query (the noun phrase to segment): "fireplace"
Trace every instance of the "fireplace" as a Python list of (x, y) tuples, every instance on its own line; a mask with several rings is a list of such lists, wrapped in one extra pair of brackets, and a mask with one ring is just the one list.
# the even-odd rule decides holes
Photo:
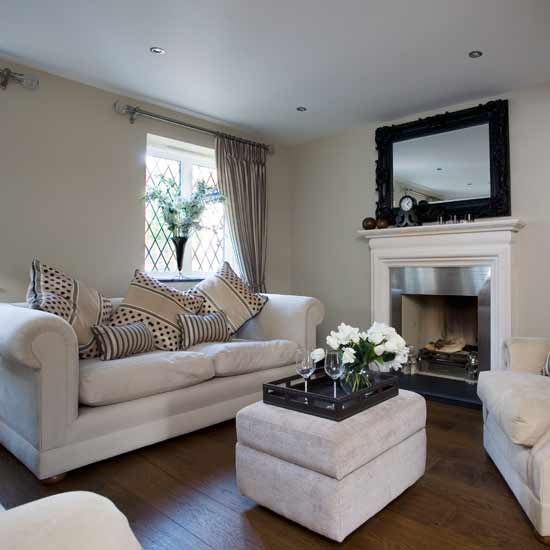
[(490, 334), (491, 328), (490, 309), (491, 287), (491, 266), (454, 266), (450, 267), (408, 267), (390, 268), (391, 315), (390, 322), (418, 352), (418, 375), (458, 381), (471, 384), (476, 382), (478, 370), (490, 370)]
[[(400, 386), (420, 393), (430, 398), (441, 399), (471, 406), (482, 406), (476, 394), (477, 385), (469, 383), (465, 365), (470, 354), (477, 354), (479, 370), (504, 368), (503, 344), (515, 331), (512, 307), (517, 300), (516, 289), (518, 235), (523, 225), (522, 221), (511, 218), (495, 218), (460, 224), (434, 224), (417, 227), (378, 229), (358, 232), (368, 242), (370, 250), (371, 319), (392, 324), (403, 334), (408, 343), (423, 351), (418, 374), (401, 377)], [(439, 345), (452, 343), (454, 347), (425, 349), (430, 342)]]

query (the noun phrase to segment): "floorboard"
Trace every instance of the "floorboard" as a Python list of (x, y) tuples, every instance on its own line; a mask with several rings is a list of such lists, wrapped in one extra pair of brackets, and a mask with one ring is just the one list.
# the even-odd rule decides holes
[(423, 478), (339, 545), (313, 533), (259, 506), (238, 493), (234, 472), (235, 424), (231, 421), (79, 469), (69, 474), (66, 480), (54, 486), (44, 486), (6, 450), (0, 447), (0, 502), (9, 508), (58, 492), (77, 490), (89, 490), (108, 496), (126, 515), (145, 550), (261, 549), (266, 550), (322, 549), (431, 550), (541, 549), (546, 548), (535, 539), (529, 522), (498, 472), (483, 450), (481, 411), (428, 401), (428, 454), (427, 471)]

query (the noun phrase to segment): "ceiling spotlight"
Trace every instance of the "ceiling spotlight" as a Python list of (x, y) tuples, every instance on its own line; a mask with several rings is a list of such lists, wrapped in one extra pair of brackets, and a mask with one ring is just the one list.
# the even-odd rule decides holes
[(303, 106), (299, 106), (295, 109), (299, 112), (306, 112), (307, 110), (307, 108)]
[(444, 169), (440, 167), (438, 167), (437, 166), (436, 171), (441, 171)]
[(0, 88), (5, 90), (10, 80), (18, 83), (22, 86), (27, 89), (32, 90), (36, 89), (39, 85), (39, 80), (35, 77), (32, 76), (14, 72), (10, 68), (5, 68), (0, 71)]
[(150, 52), (157, 55), (162, 55), (166, 53), (165, 49), (162, 49), (164, 48), (154, 46), (150, 48)]
[(470, 58), (475, 59), (480, 58), (483, 54), (483, 52), (479, 50), (472, 50), (474, 51), (470, 51), (468, 54)]
[(468, 185), (466, 186), (470, 186), (474, 185), (470, 182), (466, 184)]

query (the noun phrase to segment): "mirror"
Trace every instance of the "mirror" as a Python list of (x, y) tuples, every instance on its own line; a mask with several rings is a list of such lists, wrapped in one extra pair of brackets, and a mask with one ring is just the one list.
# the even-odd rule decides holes
[(469, 215), (474, 218), (510, 215), (509, 149), (508, 138), (508, 104), (506, 100), (497, 100), (476, 107), (434, 116), (402, 124), (378, 128), (376, 132), (376, 142), (378, 153), (376, 176), (378, 196), (376, 216), (394, 222), (400, 199), (405, 195), (410, 195), (417, 199), (418, 204), (417, 213), (421, 222), (436, 221), (441, 218), (448, 219), (455, 215), (459, 220)]
[(393, 206), (397, 207), (402, 195), (411, 195), (419, 202), (424, 200), (430, 203), (482, 198), (490, 198), (490, 170), (489, 125), (486, 124), (393, 143)]

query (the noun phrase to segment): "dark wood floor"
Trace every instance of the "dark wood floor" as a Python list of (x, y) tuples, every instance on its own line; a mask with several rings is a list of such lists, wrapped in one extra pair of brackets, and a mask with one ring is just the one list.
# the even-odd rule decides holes
[(127, 516), (137, 536), (145, 548), (167, 550), (194, 549), (299, 549), (340, 548), (353, 549), (422, 550), (515, 549), (546, 548), (535, 540), (530, 524), (482, 447), (481, 411), (430, 402), (428, 408), (428, 462), (426, 475), (416, 484), (355, 532), (340, 546), (274, 514), (238, 494), (234, 474), (235, 431), (234, 422), (228, 422), (74, 471), (62, 482), (52, 487), (43, 486), (10, 454), (0, 446), (0, 501), (8, 508), (57, 492), (76, 490), (90, 490), (109, 497)]

